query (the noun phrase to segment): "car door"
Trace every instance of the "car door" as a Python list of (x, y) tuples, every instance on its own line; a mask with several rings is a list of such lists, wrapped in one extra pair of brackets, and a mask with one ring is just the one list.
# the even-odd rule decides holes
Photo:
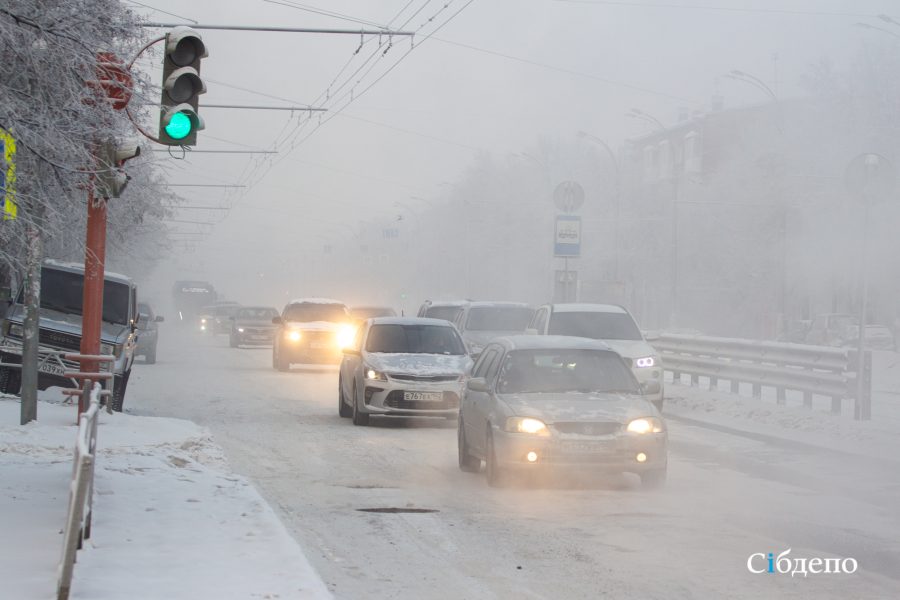
[[(490, 392), (481, 392), (467, 389), (466, 393), (468, 414), (465, 418), (467, 439), (472, 447), (477, 449), (483, 455), (485, 450), (484, 445), (486, 437), (488, 416), (491, 412), (492, 396)], [(472, 375), (476, 377), (483, 377), (492, 387), (492, 377), (495, 378), (503, 351), (499, 345), (489, 345), (479, 358), (480, 368)]]

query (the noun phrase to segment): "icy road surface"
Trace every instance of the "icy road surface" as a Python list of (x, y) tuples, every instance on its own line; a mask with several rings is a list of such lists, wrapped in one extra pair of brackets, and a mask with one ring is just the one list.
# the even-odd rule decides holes
[[(235, 470), (253, 481), (304, 549), (309, 559), (337, 598), (740, 598), (900, 598), (900, 467), (895, 454), (872, 462), (847, 454), (774, 444), (671, 421), (669, 483), (663, 491), (644, 492), (632, 476), (599, 478), (578, 482), (555, 480), (536, 486), (517, 484), (505, 489), (489, 489), (482, 476), (457, 470), (455, 423), (425, 420), (379, 421), (363, 429), (337, 416), (337, 367), (301, 368), (282, 374), (271, 368), (271, 349), (228, 349), (227, 337), (205, 338), (177, 334), (171, 326), (162, 331), (157, 365), (136, 365), (125, 406), (133, 414), (183, 417), (209, 427)], [(856, 573), (801, 575), (748, 572), (748, 558), (755, 553), (783, 553), (796, 558), (854, 558), (860, 566)], [(366, 509), (431, 509), (420, 513), (362, 512)]]

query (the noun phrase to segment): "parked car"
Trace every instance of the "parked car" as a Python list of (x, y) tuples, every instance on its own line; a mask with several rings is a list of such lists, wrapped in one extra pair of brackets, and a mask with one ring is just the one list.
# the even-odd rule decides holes
[(805, 344), (828, 346), (841, 346), (848, 340), (854, 337), (853, 333), (858, 325), (858, 320), (854, 315), (838, 313), (819, 314), (813, 318), (805, 339)]
[(528, 327), (534, 314), (534, 309), (524, 303), (516, 302), (495, 302), (479, 301), (466, 304), (456, 316), (454, 323), (460, 331), (469, 353), (473, 359), (477, 358), (485, 345), (494, 338), (504, 335), (523, 334)]
[(441, 319), (454, 322), (460, 312), (470, 301), (467, 300), (432, 301), (427, 299), (420, 307), (416, 316), (421, 317)]
[(397, 316), (396, 312), (392, 307), (378, 306), (355, 306), (349, 309), (351, 318), (354, 324), (358, 326), (367, 319), (378, 317), (388, 317)]
[[(82, 312), (84, 277), (84, 265), (47, 260), (42, 264), (41, 272), (39, 335), (41, 357), (38, 369), (38, 388), (42, 390), (52, 386), (79, 387), (77, 380), (65, 377), (64, 373), (79, 371), (79, 363), (65, 359), (53, 351), (80, 352), (82, 333)], [(114, 356), (111, 405), (112, 410), (121, 411), (134, 359), (136, 341), (137, 305), (137, 286), (128, 276), (106, 272), (104, 278), (100, 353)], [(19, 289), (15, 300), (0, 323), (0, 363), (22, 363), (23, 323), (25, 314), (24, 287)], [(0, 392), (18, 394), (21, 386), (21, 373), (18, 368), (0, 367)]]
[(156, 315), (148, 303), (142, 302), (138, 302), (137, 336), (135, 356), (143, 356), (147, 364), (155, 364), (156, 360), (158, 340), (158, 323), (163, 322), (165, 317)]
[(456, 418), (466, 373), (471, 364), (463, 342), (456, 328), (446, 320), (408, 317), (380, 317), (365, 321), (358, 330), (351, 345), (345, 348), (340, 368), (338, 391), (338, 412), (341, 417), (352, 417), (354, 425), (367, 425), (371, 415), (392, 416), (431, 416)]
[[(896, 351), (897, 347), (893, 333), (887, 326), (874, 324), (867, 324), (865, 328), (864, 339), (864, 348), (870, 350), (881, 350)], [(858, 348), (858, 326), (852, 326), (848, 331), (849, 337), (841, 343), (843, 347)]]
[(659, 412), (644, 394), (652, 394), (660, 385), (655, 381), (640, 385), (623, 358), (603, 342), (577, 337), (524, 335), (498, 338), (487, 345), (475, 365), (463, 395), (458, 424), (458, 461), (461, 471), (477, 472), (483, 459), (488, 482), (492, 487), (501, 484), (507, 471), (553, 470), (570, 469), (637, 473), (644, 487), (657, 487), (665, 482), (667, 470), (667, 438), (666, 425)]
[(658, 410), (662, 412), (664, 395), (663, 372), (659, 353), (647, 342), (633, 317), (624, 307), (617, 305), (578, 303), (548, 304), (540, 307), (535, 313), (528, 331), (543, 335), (557, 335), (576, 336), (602, 340), (623, 357), (640, 383), (655, 381), (660, 385), (657, 393), (648, 396)]
[(276, 327), (272, 320), (279, 316), (277, 309), (272, 307), (256, 306), (243, 306), (238, 308), (234, 316), (231, 320), (231, 329), (229, 333), (229, 342), (231, 347), (239, 347), (243, 345), (273, 345)]
[(344, 303), (336, 300), (320, 298), (296, 299), (286, 305), (281, 316), (273, 317), (272, 322), (277, 326), (274, 337), (273, 350), (273, 367), (280, 371), (287, 371), (293, 363), (340, 363), (342, 356), (341, 350), (352, 342), (354, 333), (348, 309)]
[(197, 325), (200, 332), (206, 334), (223, 334), (230, 333), (232, 319), (240, 306), (237, 302), (229, 301), (221, 301), (208, 306), (202, 307), (199, 311), (197, 317)]

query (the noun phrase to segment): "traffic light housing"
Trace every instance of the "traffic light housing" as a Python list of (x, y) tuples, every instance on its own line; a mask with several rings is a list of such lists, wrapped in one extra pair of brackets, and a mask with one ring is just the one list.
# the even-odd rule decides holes
[(127, 160), (139, 156), (141, 149), (139, 145), (133, 142), (119, 145), (113, 142), (107, 142), (101, 146), (98, 158), (99, 166), (97, 178), (98, 195), (104, 198), (119, 198), (126, 187), (130, 178), (122, 167)]
[(200, 67), (201, 59), (209, 55), (199, 33), (189, 27), (177, 26), (165, 35), (165, 44), (159, 130), (159, 142), (171, 146), (191, 146), (196, 144), (197, 131), (204, 129), (204, 123), (198, 112), (198, 96), (206, 92), (206, 87), (200, 76)]

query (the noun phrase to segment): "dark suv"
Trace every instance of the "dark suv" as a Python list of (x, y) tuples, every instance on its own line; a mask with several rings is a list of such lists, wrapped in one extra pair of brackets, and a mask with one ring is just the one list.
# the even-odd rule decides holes
[(293, 363), (339, 363), (342, 358), (342, 349), (351, 343), (355, 332), (347, 306), (339, 301), (313, 298), (295, 300), (286, 305), (281, 316), (273, 318), (272, 322), (279, 326), (275, 333), (273, 348), (273, 367), (280, 371), (287, 371)]

